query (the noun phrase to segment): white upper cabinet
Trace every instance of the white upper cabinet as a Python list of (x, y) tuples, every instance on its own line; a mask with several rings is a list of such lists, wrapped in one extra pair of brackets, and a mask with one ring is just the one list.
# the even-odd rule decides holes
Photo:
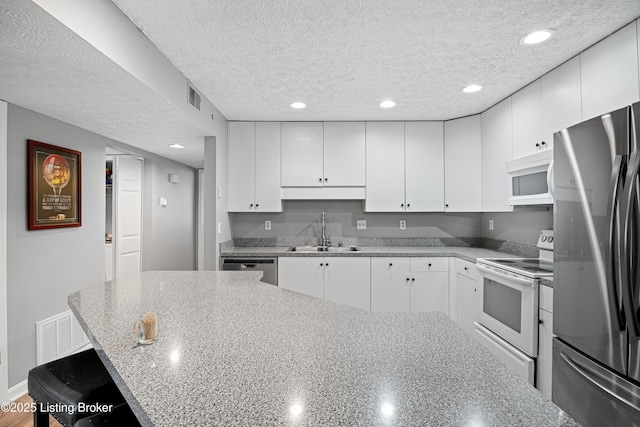
[(482, 208), (482, 194), (481, 155), (481, 119), (480, 114), (459, 119), (444, 122), (444, 137), (445, 211), (452, 212), (480, 212)]
[(366, 122), (366, 190), (365, 211), (372, 212), (405, 212), (405, 202), (404, 185), (405, 181), (404, 148), (404, 122)]
[(361, 187), (365, 186), (365, 122), (324, 122), (324, 186), (334, 186)]
[(255, 210), (261, 212), (282, 212), (282, 205), (280, 179), (281, 159), (281, 122), (257, 122), (256, 127), (255, 150), (255, 194), (254, 198), (255, 204)]
[(549, 148), (550, 144), (542, 139), (542, 125), (541, 84), (540, 79), (532, 83), (521, 90), (512, 95), (513, 141), (513, 158), (518, 158), (535, 153), (541, 150)]
[(507, 200), (511, 197), (512, 193), (511, 189), (512, 181), (506, 170), (506, 162), (512, 160), (512, 143), (513, 145), (511, 98), (508, 98), (482, 114), (482, 129), (481, 133), (482, 145), (482, 208), (483, 212), (512, 211), (513, 207), (507, 204)]
[(443, 122), (405, 122), (405, 207), (407, 212), (444, 211), (444, 139)]
[(229, 212), (282, 212), (282, 207), (280, 188), (280, 122), (229, 122), (229, 134), (228, 193), (227, 208)]
[(542, 77), (541, 81), (542, 129), (542, 138), (551, 148), (553, 145), (553, 134), (565, 128), (581, 122), (582, 118), (580, 77), (580, 57), (575, 57)]
[(636, 30), (636, 23), (634, 22), (615, 33), (584, 52), (580, 55), (582, 92), (582, 115), (584, 120), (621, 108), (640, 99), (640, 94), (638, 78), (638, 40)]
[(323, 166), (323, 122), (282, 122), (282, 166), (281, 183), (283, 187), (322, 187), (324, 179)]

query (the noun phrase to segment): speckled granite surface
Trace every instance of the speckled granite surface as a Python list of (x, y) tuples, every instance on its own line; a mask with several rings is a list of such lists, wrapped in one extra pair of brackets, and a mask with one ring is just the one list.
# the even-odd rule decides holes
[[(492, 354), (441, 313), (371, 313), (310, 297), (258, 282), (259, 273), (215, 272), (147, 272), (70, 294), (69, 304), (143, 425), (172, 426), (348, 425), (353, 426), (395, 425), (452, 426), (480, 425), (491, 426), (573, 426), (577, 423), (501, 363)], [(160, 339), (150, 346), (136, 347), (131, 325), (141, 313), (151, 310), (159, 312)]]
[(363, 246), (359, 246), (360, 252), (339, 252), (335, 253), (325, 252), (289, 252), (287, 247), (232, 247), (222, 248), (220, 255), (223, 257), (255, 256), (274, 257), (307, 257), (311, 256), (370, 257), (458, 257), (474, 263), (477, 258), (496, 258), (515, 257), (513, 255), (481, 248), (441, 246), (437, 247), (415, 247), (373, 246), (369, 247)]

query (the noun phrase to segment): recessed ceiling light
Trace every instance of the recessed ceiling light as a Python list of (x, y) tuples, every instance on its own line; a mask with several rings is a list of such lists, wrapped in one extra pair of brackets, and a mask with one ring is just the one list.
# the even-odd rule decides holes
[(169, 147), (171, 148), (178, 149), (182, 149), (187, 148), (184, 145), (180, 144), (170, 144)]
[(542, 30), (535, 31), (526, 35), (519, 40), (519, 44), (525, 46), (529, 46), (538, 45), (542, 43), (547, 41), (555, 35), (555, 31), (551, 29), (544, 29)]
[(462, 92), (467, 93), (472, 93), (480, 91), (482, 88), (482, 86), (477, 84), (472, 84), (467, 86), (462, 89)]
[(306, 104), (302, 102), (294, 102), (290, 104), (291, 108), (297, 109), (301, 109), (306, 107)]
[(383, 108), (391, 108), (395, 106), (396, 104), (394, 101), (390, 100), (384, 100), (386, 101), (382, 101), (379, 105)]

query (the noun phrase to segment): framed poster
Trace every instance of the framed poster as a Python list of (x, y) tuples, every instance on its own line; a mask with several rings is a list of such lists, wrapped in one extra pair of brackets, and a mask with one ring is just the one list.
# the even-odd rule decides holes
[(28, 168), (29, 178), (28, 229), (33, 230), (66, 227), (81, 227), (81, 153), (76, 151), (28, 139)]

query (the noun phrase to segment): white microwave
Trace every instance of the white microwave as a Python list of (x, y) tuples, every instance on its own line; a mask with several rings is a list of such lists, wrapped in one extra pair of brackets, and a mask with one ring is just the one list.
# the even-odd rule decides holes
[(553, 204), (553, 150), (544, 150), (533, 154), (515, 159), (506, 163), (506, 170), (512, 179), (512, 195), (507, 201), (507, 205), (546, 205)]

